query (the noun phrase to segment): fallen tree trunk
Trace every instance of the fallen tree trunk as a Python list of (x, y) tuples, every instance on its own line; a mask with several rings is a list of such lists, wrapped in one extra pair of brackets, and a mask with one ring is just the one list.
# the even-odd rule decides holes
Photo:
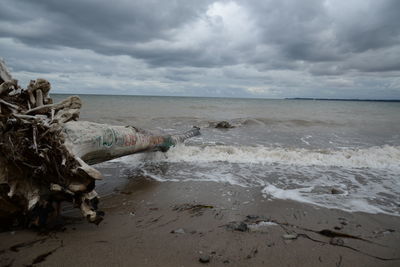
[(101, 173), (89, 165), (106, 161), (115, 158), (136, 153), (150, 151), (166, 151), (172, 146), (200, 133), (196, 127), (183, 134), (159, 136), (131, 126), (114, 126), (84, 121), (78, 121), (81, 105), (80, 97), (72, 96), (58, 103), (54, 103), (48, 95), (50, 88), (50, 83), (42, 78), (30, 82), (27, 89), (20, 88), (17, 81), (12, 78), (4, 63), (0, 61), (0, 207), (0, 223), (13, 223), (14, 218), (19, 218), (19, 222), (34, 225), (41, 225), (45, 224), (49, 215), (61, 201), (71, 201), (89, 221), (97, 224), (103, 219), (103, 213), (98, 210), (98, 196), (94, 189), (96, 180), (102, 178)]
[(182, 142), (188, 138), (195, 136), (199, 134), (199, 128), (195, 127), (184, 134), (160, 136), (152, 135), (142, 130), (132, 126), (113, 126), (84, 121), (73, 121), (65, 124), (63, 130), (66, 140), (65, 144), (70, 149), (71, 153), (80, 158), (89, 164), (96, 164), (107, 160), (145, 151), (167, 151), (170, 147)]

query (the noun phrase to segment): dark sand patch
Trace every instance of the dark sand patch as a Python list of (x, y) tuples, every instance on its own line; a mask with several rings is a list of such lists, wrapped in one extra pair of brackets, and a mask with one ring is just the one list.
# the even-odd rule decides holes
[[(203, 265), (216, 266), (400, 266), (400, 260), (393, 260), (400, 257), (400, 218), (381, 214), (351, 213), (289, 201), (268, 201), (262, 197), (260, 190), (210, 182), (167, 182), (161, 183), (142, 177), (134, 178), (114, 195), (109, 195), (102, 200), (102, 208), (106, 213), (105, 220), (98, 227), (82, 221), (69, 222), (64, 232), (53, 233), (47, 236), (45, 242), (37, 242), (28, 247), (22, 247), (13, 252), (10, 247), (42, 238), (35, 233), (27, 230), (17, 231), (13, 234), (6, 232), (0, 234), (0, 265), (20, 266), (32, 264), (38, 257), (42, 260), (35, 265), (42, 266), (199, 266)], [(248, 228), (241, 231), (226, 226), (235, 223), (239, 225), (243, 223)]]

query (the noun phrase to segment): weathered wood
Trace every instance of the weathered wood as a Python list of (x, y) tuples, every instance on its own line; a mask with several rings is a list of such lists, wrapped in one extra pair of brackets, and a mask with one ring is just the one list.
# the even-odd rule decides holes
[(36, 97), (37, 107), (43, 106), (44, 105), (43, 102), (44, 102), (43, 98), (43, 94), (41, 90), (39, 89), (40, 90), (36, 90)]
[(89, 164), (94, 164), (131, 154), (147, 151), (166, 151), (171, 147), (189, 138), (199, 134), (199, 128), (195, 128), (181, 135), (169, 135), (163, 136), (144, 134), (141, 130), (131, 126), (114, 126), (84, 121), (72, 121), (67, 123), (63, 127), (63, 132), (65, 136), (65, 145), (74, 155), (80, 158)]
[[(29, 100), (32, 107), (35, 107), (36, 105), (36, 100), (34, 94), (34, 88), (33, 88), (35, 81), (33, 80), (32, 79), (27, 87), (27, 92), (29, 96)], [(30, 109), (31, 109), (30, 105), (29, 108)]]
[(29, 96), (29, 100), (32, 105), (38, 107), (43, 106), (44, 103), (47, 104), (50, 102), (48, 98), (48, 94), (51, 88), (50, 84), (47, 80), (39, 78), (39, 79), (35, 80), (31, 80), (27, 88), (26, 92), (27, 92)]
[(4, 82), (11, 81), (12, 79), (12, 77), (3, 59), (0, 58), (0, 84), (2, 84)]
[(18, 81), (14, 79), (13, 79), (9, 81), (6, 81), (0, 84), (0, 96), (3, 95), (7, 95), (11, 92), (18, 89), (19, 88), (18, 83)]
[(25, 114), (30, 114), (34, 113), (39, 114), (47, 113), (49, 110), (53, 109), (56, 111), (63, 109), (80, 109), (82, 104), (80, 98), (77, 96), (71, 96), (66, 99), (58, 103), (44, 105), (33, 108), (25, 112)]
[(98, 223), (102, 220), (103, 214), (97, 210), (98, 197), (95, 191), (95, 181), (102, 178), (101, 172), (88, 165), (131, 154), (152, 151), (166, 151), (172, 146), (189, 138), (199, 134), (199, 128), (194, 128), (183, 134), (162, 136), (154, 135), (132, 126), (116, 126), (83, 121), (78, 121), (82, 103), (78, 96), (72, 96), (54, 105), (52, 99), (47, 96), (51, 87), (49, 82), (43, 79), (32, 80), (26, 90), (21, 90), (16, 80), (13, 80), (4, 63), (0, 60), (0, 72), (4, 90), (0, 91), (0, 107), (1, 111), (0, 122), (0, 227), (5, 217), (23, 215), (32, 217), (32, 221), (38, 221), (37, 216), (47, 210), (50, 204), (65, 201), (72, 201), (90, 222)]
[(2, 99), (0, 99), (0, 103), (9, 107), (15, 110), (17, 110), (21, 108), (18, 106), (7, 102)]

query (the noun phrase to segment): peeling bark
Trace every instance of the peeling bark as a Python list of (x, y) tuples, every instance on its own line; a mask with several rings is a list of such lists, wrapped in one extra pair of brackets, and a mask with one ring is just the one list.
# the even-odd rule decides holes
[(82, 214), (90, 222), (98, 224), (103, 219), (103, 213), (97, 210), (98, 196), (94, 189), (95, 181), (102, 178), (101, 172), (88, 165), (131, 154), (149, 151), (166, 151), (172, 146), (200, 133), (198, 128), (194, 128), (183, 134), (160, 136), (153, 135), (132, 126), (114, 126), (83, 121), (78, 121), (82, 103), (78, 96), (72, 96), (56, 104), (48, 96), (51, 87), (49, 82), (43, 79), (38, 79), (30, 82), (27, 89), (21, 89), (18, 85), (17, 81), (12, 79), (3, 61), (0, 61), (1, 89), (0, 97), (0, 223), (10, 222), (9, 218), (25, 218), (21, 220), (29, 225), (44, 225), (48, 215), (62, 201), (72, 202), (81, 209)]

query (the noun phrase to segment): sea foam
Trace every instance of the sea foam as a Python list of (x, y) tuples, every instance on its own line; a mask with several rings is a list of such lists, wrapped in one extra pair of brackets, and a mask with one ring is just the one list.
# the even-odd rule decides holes
[(320, 166), (331, 166), (357, 168), (400, 169), (400, 146), (388, 146), (374, 147), (358, 149), (353, 149), (327, 150), (314, 150), (299, 148), (287, 148), (259, 146), (254, 147), (250, 146), (225, 146), (221, 145), (200, 147), (202, 146), (190, 146), (180, 145), (167, 152), (166, 158), (160, 155), (158, 159), (163, 161), (172, 162), (213, 162), (224, 161), (233, 163), (266, 164), (278, 163), (288, 165), (311, 166), (315, 165)]
[[(258, 146), (225, 146), (221, 145), (205, 146), (190, 146), (180, 145), (171, 149), (166, 153), (138, 154), (115, 160), (129, 168), (138, 168), (146, 175), (160, 181), (173, 181), (177, 182), (192, 181), (210, 181), (248, 187), (258, 187), (267, 199), (280, 199), (291, 200), (329, 208), (335, 208), (353, 212), (358, 211), (372, 213), (383, 213), (400, 216), (400, 208), (398, 204), (400, 192), (399, 180), (400, 166), (400, 146), (387, 146), (356, 149), (320, 150)], [(332, 188), (339, 190), (340, 194), (332, 194)]]

